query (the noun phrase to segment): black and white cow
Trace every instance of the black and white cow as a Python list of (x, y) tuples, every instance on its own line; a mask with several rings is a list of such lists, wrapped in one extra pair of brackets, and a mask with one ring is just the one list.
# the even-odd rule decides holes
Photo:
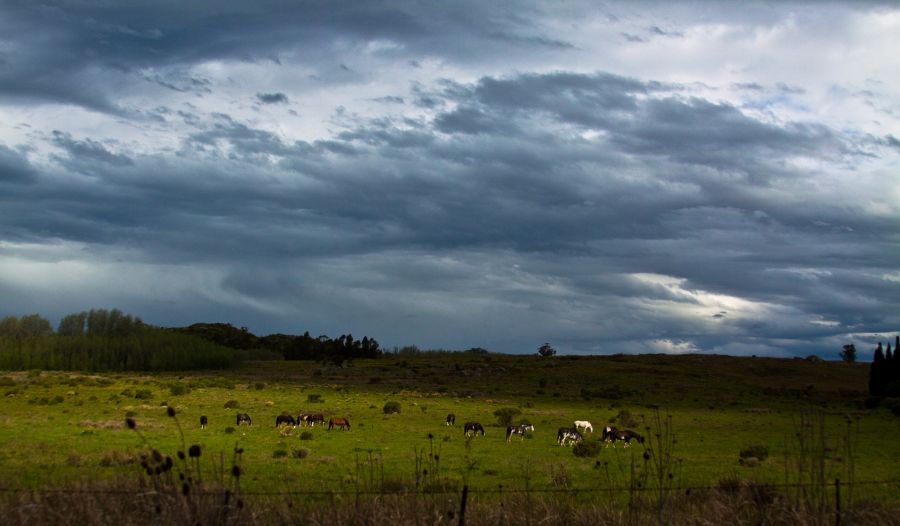
[(455, 414), (451, 413), (449, 413), (446, 418), (446, 425), (450, 426), (455, 425)]
[(205, 430), (208, 424), (208, 420), (207, 416), (203, 415), (201, 416), (200, 417), (200, 428)]
[(471, 436), (475, 436), (479, 431), (484, 437), (485, 433), (483, 426), (477, 422), (466, 422), (464, 425), (464, 435), (467, 437)]
[(583, 437), (577, 429), (573, 428), (558, 428), (557, 443), (561, 446), (567, 446), (571, 444), (575, 444), (583, 441)]
[(297, 421), (290, 415), (284, 413), (277, 416), (275, 422), (275, 426), (276, 428), (282, 425), (289, 425), (293, 428), (297, 426)]
[(513, 434), (521, 435), (520, 436), (523, 441), (525, 436), (526, 431), (534, 431), (534, 426), (530, 424), (522, 424), (513, 426), (514, 425), (507, 426), (506, 435), (506, 439), (507, 443), (509, 443)]
[(236, 425), (240, 426), (241, 425), (245, 424), (249, 426), (253, 424), (250, 416), (246, 413), (238, 413), (236, 419)]

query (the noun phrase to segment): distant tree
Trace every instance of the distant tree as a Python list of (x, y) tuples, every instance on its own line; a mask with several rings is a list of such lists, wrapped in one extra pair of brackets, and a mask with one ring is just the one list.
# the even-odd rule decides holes
[(870, 367), (869, 382), (869, 393), (873, 396), (879, 396), (883, 394), (887, 385), (887, 381), (886, 373), (888, 370), (881, 342), (879, 342), (874, 353), (873, 361)]
[(70, 314), (63, 317), (60, 321), (57, 331), (58, 334), (62, 336), (83, 336), (85, 333), (85, 329), (87, 317), (87, 312), (81, 312), (76, 314)]
[(30, 314), (22, 317), (19, 321), (19, 326), (18, 331), (20, 335), (24, 337), (41, 336), (52, 334), (53, 330), (49, 321), (38, 314)]
[(0, 320), (0, 336), (14, 337), (18, 335), (18, 328), (19, 324), (17, 316), (8, 316)]
[(841, 351), (840, 356), (843, 361), (847, 363), (855, 363), (856, 359), (857, 352), (854, 344), (848, 344), (843, 346), (843, 350)]
[(557, 351), (548, 343), (544, 343), (538, 350), (538, 354), (543, 357), (547, 357), (554, 356)]

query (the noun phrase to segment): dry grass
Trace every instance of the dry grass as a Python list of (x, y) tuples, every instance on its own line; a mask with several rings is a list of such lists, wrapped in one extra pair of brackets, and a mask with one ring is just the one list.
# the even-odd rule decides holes
[[(239, 524), (243, 525), (284, 524), (395, 526), (410, 524), (459, 524), (460, 495), (426, 495), (413, 493), (357, 496), (351, 494), (285, 495), (239, 497), (237, 492), (207, 488), (201, 491), (193, 484), (187, 492), (181, 482), (159, 488), (145, 480), (141, 482), (124, 481), (108, 486), (81, 486), (41, 492), (4, 494), (0, 503), (0, 513), (8, 525), (146, 525)], [(686, 494), (667, 507), (662, 517), (658, 517), (654, 501), (635, 499), (629, 504), (562, 494), (537, 496), (518, 493), (469, 497), (464, 523), (472, 526), (540, 524), (599, 525), (653, 524), (660, 522), (671, 525), (767, 524), (816, 525), (835, 524), (834, 510), (824, 515), (768, 488), (741, 481), (732, 486)], [(843, 524), (900, 525), (900, 509), (868, 504), (860, 504), (842, 513)]]

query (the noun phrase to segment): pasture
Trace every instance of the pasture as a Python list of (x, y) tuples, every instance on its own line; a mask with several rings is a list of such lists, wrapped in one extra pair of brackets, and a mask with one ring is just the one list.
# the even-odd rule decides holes
[[(645, 447), (657, 456), (672, 453), (664, 474), (679, 487), (716, 486), (727, 480), (746, 479), (777, 484), (799, 480), (798, 463), (819, 456), (826, 481), (896, 481), (900, 472), (900, 419), (884, 409), (863, 410), (868, 369), (866, 364), (712, 356), (661, 356), (553, 357), (486, 355), (463, 353), (426, 353), (355, 361), (342, 368), (306, 362), (252, 362), (234, 370), (184, 374), (88, 374), (53, 372), (0, 373), (0, 445), (0, 475), (4, 488), (44, 488), (82, 481), (112, 480), (140, 472), (134, 460), (148, 445), (170, 455), (196, 444), (202, 449), (199, 463), (203, 476), (213, 480), (229, 467), (234, 448), (243, 448), (241, 485), (245, 492), (353, 491), (361, 488), (396, 491), (425, 487), (454, 490), (466, 483), (473, 490), (501, 491), (611, 487), (626, 488), (639, 477), (650, 486), (656, 475), (653, 461), (644, 462)], [(571, 427), (575, 419), (593, 422), (593, 433), (584, 433), (586, 443), (598, 444), (593, 456), (579, 457), (556, 443), (558, 427)], [(275, 420), (283, 411), (295, 417), (302, 411), (349, 419), (351, 429), (329, 431), (323, 426), (276, 429)], [(648, 443), (608, 449), (598, 442), (606, 424), (638, 431)], [(859, 486), (856, 496), (897, 503), (896, 483)], [(530, 423), (535, 429), (506, 442), (506, 429), (494, 414), (505, 408), (513, 423)], [(765, 446), (769, 458), (741, 463), (740, 452), (752, 446)], [(463, 437), (463, 424), (469, 420), (484, 424), (485, 436)], [(236, 425), (237, 413), (249, 413), (253, 425)], [(123, 425), (126, 418), (134, 418), (139, 434)], [(396, 402), (399, 412), (384, 412), (387, 402)], [(448, 413), (457, 415), (454, 427), (444, 424)], [(200, 429), (200, 415), (208, 416), (208, 428)], [(167, 406), (176, 409), (175, 419), (166, 415)], [(674, 437), (667, 447), (659, 441)]]

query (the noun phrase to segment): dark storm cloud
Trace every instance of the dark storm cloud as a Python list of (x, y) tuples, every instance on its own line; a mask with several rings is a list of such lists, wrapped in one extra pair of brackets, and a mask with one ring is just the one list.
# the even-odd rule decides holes
[(54, 130), (52, 134), (54, 143), (65, 150), (69, 155), (71, 159), (76, 161), (80, 164), (89, 166), (95, 163), (103, 163), (115, 166), (125, 166), (132, 165), (133, 161), (126, 156), (112, 153), (101, 144), (90, 139), (80, 140), (74, 140), (70, 134)]
[[(383, 4), (296, 4), (190, 3), (175, 10), (156, 3), (39, 5), (24, 3), (3, 7), (0, 26), (0, 96), (12, 105), (58, 102), (115, 114), (117, 128), (133, 133), (129, 143), (91, 121), (76, 133), (61, 125), (30, 132), (27, 146), (0, 146), (0, 241), (70, 244), (97, 261), (194, 270), (181, 281), (184, 299), (146, 298), (140, 304), (173, 324), (222, 320), (282, 331), (319, 327), (372, 335), (397, 344), (443, 342), (526, 353), (548, 338), (565, 351), (638, 351), (647, 340), (688, 341), (702, 351), (808, 354), (850, 332), (885, 330), (898, 324), (897, 221), (860, 198), (822, 191), (849, 167), (895, 155), (900, 144), (892, 134), (859, 135), (818, 122), (760, 118), (744, 106), (702, 98), (692, 86), (600, 73), (542, 70), (430, 80), (426, 71), (448, 72), (474, 64), (482, 71), (518, 71), (518, 64), (498, 70), (510, 52), (561, 57), (578, 49), (564, 34), (552, 34), (536, 24), (541, 7), (471, 3), (472, 9), (399, 2)], [(765, 113), (772, 102), (805, 94), (802, 87), (769, 79), (731, 85)], [(352, 60), (364, 52), (392, 67), (418, 66), (407, 84), (384, 81)], [(645, 20), (626, 34), (616, 27), (611, 34), (642, 42), (688, 34)], [(238, 87), (232, 80), (245, 67), (282, 83)], [(352, 82), (351, 97), (378, 109), (366, 114), (329, 87)], [(290, 88), (296, 65), (302, 81), (325, 89), (312, 98)], [(288, 104), (304, 117), (278, 122), (273, 104)], [(320, 128), (306, 115), (319, 106), (335, 110)], [(18, 292), (1, 278), (5, 298)]]
[(17, 185), (35, 182), (37, 178), (37, 173), (31, 166), (27, 159), (19, 153), (1, 144), (0, 145), (0, 184), (5, 185)]
[(288, 102), (288, 97), (283, 93), (257, 93), (256, 96), (259, 101), (265, 104), (283, 104)]
[(477, 12), (452, 6), (422, 5), (412, 2), (386, 2), (339, 5), (311, 3), (286, 4), (274, 0), (249, 6), (241, 2), (193, 2), (188, 5), (163, 4), (152, 2), (98, 4), (61, 2), (49, 6), (24, 2), (4, 5), (0, 19), (0, 33), (7, 37), (9, 45), (0, 49), (0, 94), (23, 103), (58, 102), (116, 114), (128, 113), (117, 100), (120, 95), (112, 86), (130, 74), (174, 91), (211, 92), (206, 79), (183, 74), (183, 67), (215, 60), (280, 63), (279, 54), (289, 53), (322, 72), (317, 78), (337, 80), (325, 64), (336, 62), (347, 41), (359, 46), (376, 39), (403, 41), (409, 53), (454, 56), (462, 60), (484, 60), (486, 48), (498, 56), (525, 43), (558, 50), (571, 47), (567, 42), (527, 33), (529, 13), (537, 8), (524, 4), (517, 7), (519, 14), (510, 18), (507, 7), (479, 5)]

